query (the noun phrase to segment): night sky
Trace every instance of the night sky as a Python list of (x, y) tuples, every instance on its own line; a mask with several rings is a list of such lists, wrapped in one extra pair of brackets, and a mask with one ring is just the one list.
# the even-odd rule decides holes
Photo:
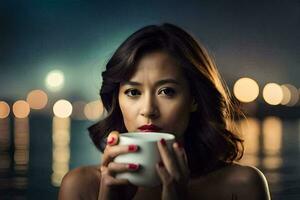
[(55, 98), (90, 100), (97, 99), (101, 81), (101, 73), (106, 63), (114, 51), (131, 33), (144, 26), (151, 24), (159, 24), (165, 22), (173, 23), (184, 28), (206, 46), (213, 56), (221, 73), (230, 86), (240, 77), (247, 76), (256, 79), (261, 87), (268, 82), (275, 82), (280, 84), (289, 83), (300, 88), (300, 0), (276, 0), (262, 1), (258, 0), (220, 1), (163, 1), (159, 0), (149, 1), (136, 0), (132, 1), (94, 1), (48, 0), (24, 1), (0, 0), (0, 99), (8, 99), (12, 100), (25, 99), (27, 94), (30, 90), (39, 88), (45, 89), (44, 80), (48, 72), (55, 69), (59, 69), (65, 73), (65, 85), (62, 91), (57, 93), (48, 92)]

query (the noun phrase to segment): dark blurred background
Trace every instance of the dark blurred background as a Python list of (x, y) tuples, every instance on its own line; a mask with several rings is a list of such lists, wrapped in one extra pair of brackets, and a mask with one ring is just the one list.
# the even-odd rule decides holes
[(185, 29), (197, 38), (208, 50), (214, 59), (233, 96), (240, 101), (248, 120), (243, 120), (238, 122), (246, 140), (246, 151), (241, 163), (254, 165), (264, 172), (269, 182), (272, 198), (290, 200), (300, 198), (300, 156), (300, 111), (299, 107), (300, 67), (300, 0), (294, 0), (259, 0), (179, 1), (111, 1), (49, 0), (0, 0), (0, 199), (56, 199), (62, 177), (70, 170), (79, 166), (99, 163), (101, 156), (88, 137), (87, 127), (99, 120), (103, 109), (98, 95), (102, 80), (100, 75), (110, 57), (123, 40), (139, 28), (150, 24), (173, 23)]

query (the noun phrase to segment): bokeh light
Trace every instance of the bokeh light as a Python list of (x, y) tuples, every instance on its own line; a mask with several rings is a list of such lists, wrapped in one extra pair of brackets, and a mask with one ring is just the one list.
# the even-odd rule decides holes
[(26, 101), (22, 100), (18, 100), (20, 101), (16, 101), (13, 105), (13, 112), (15, 116), (15, 117), (20, 118), (24, 118), (28, 117), (28, 116), (30, 112), (30, 108), (29, 104)]
[(66, 118), (70, 116), (72, 112), (72, 106), (70, 102), (66, 100), (63, 99), (58, 101), (54, 104), (53, 109), (54, 115), (61, 118)]
[(266, 102), (271, 105), (276, 105), (280, 104), (283, 98), (283, 92), (281, 86), (275, 83), (270, 83), (266, 84), (263, 90), (263, 97)]
[(95, 121), (100, 119), (103, 113), (103, 106), (102, 101), (98, 100), (97, 101), (93, 101), (88, 103), (85, 107), (84, 109), (84, 113), (87, 119), (92, 120), (90, 121)]
[(282, 104), (288, 106), (293, 106), (297, 104), (299, 100), (299, 96), (298, 89), (294, 86), (290, 84), (285, 84), (281, 86), (283, 90), (283, 99), (281, 103)]
[(53, 91), (57, 91), (61, 89), (63, 87), (64, 83), (64, 75), (62, 71), (58, 70), (54, 70), (50, 72), (47, 75), (45, 82), (46, 82), (46, 86), (49, 90)]
[(27, 96), (27, 101), (29, 104), (30, 108), (35, 109), (40, 109), (44, 108), (47, 104), (48, 100), (48, 96), (47, 95), (44, 91), (40, 90), (33, 90), (29, 92)]
[(84, 113), (84, 109), (86, 105), (86, 102), (81, 101), (77, 101), (72, 103), (73, 107), (72, 118), (78, 120), (85, 120), (86, 118), (85, 114)]
[(283, 97), (281, 103), (282, 105), (286, 105), (290, 102), (291, 98), (291, 92), (287, 86), (285, 85), (281, 85), (282, 90), (283, 94)]
[(10, 109), (9, 106), (6, 102), (2, 101), (0, 101), (0, 119), (4, 119), (4, 118), (8, 117), (9, 113), (10, 113)]
[(233, 90), (235, 96), (239, 101), (244, 102), (251, 102), (255, 100), (258, 97), (259, 93), (259, 87), (256, 81), (250, 78), (245, 77), (243, 78), (238, 79), (234, 85)]

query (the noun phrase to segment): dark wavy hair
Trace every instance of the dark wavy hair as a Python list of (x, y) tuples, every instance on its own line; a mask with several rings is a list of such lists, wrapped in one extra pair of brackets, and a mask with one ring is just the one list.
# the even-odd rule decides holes
[(103, 152), (106, 144), (106, 137), (111, 131), (116, 130), (120, 132), (127, 132), (122, 116), (118, 101), (118, 95), (120, 83), (124, 81), (129, 80), (135, 71), (138, 61), (146, 54), (157, 51), (162, 51), (168, 53), (178, 62), (184, 73), (183, 74), (188, 81), (192, 94), (198, 105), (196, 112), (191, 113), (191, 115), (188, 127), (184, 134), (184, 147), (186, 151), (190, 169), (192, 174), (201, 174), (213, 168), (221, 161), (227, 163), (242, 158), (244, 149), (243, 142), (234, 126), (234, 122), (239, 110), (237, 105), (232, 99), (224, 81), (220, 77), (215, 65), (205, 49), (189, 34), (184, 30), (172, 24), (166, 23), (161, 25), (150, 25), (140, 29), (128, 37), (119, 47), (115, 52), (106, 65), (106, 69), (102, 74), (103, 80), (100, 95), (107, 114), (105, 118), (89, 128), (90, 137), (97, 148)]

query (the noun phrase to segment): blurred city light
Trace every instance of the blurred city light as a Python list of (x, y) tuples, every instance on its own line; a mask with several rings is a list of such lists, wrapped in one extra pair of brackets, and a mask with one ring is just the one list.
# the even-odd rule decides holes
[(235, 96), (239, 101), (244, 102), (251, 102), (255, 100), (259, 94), (259, 87), (256, 81), (250, 78), (243, 77), (245, 78), (241, 78), (235, 82), (233, 90)]
[(78, 120), (85, 120), (86, 118), (85, 114), (84, 113), (84, 109), (86, 105), (86, 102), (81, 101), (77, 101), (72, 103), (73, 107), (72, 118)]
[(16, 101), (13, 105), (13, 112), (15, 116), (15, 117), (20, 118), (24, 118), (28, 117), (28, 116), (30, 112), (30, 108), (29, 104), (26, 101), (22, 100), (18, 100), (20, 101)]
[(40, 90), (33, 90), (29, 92), (27, 96), (27, 101), (29, 104), (30, 108), (35, 109), (40, 109), (44, 108), (47, 104), (48, 100), (48, 96), (47, 95), (44, 91)]
[[(288, 101), (286, 100), (285, 102), (281, 102), (281, 104), (288, 106), (293, 106), (297, 104), (299, 100), (299, 96), (298, 89), (294, 86), (290, 84), (285, 84), (281, 86), (284, 92), (283, 93), (284, 95), (287, 93), (288, 98), (287, 97)], [(284, 97), (283, 100), (284, 98), (285, 100), (285, 95)]]
[(63, 87), (64, 83), (64, 76), (63, 72), (62, 72), (59, 70), (54, 70), (50, 72), (49, 72), (46, 78), (46, 87), (51, 91), (57, 91), (61, 89)]
[(275, 83), (270, 83), (266, 84), (263, 90), (263, 97), (266, 102), (271, 105), (276, 105), (280, 104), (283, 98), (283, 92), (281, 86)]
[(90, 102), (88, 104), (87, 103), (84, 109), (84, 113), (87, 119), (92, 120), (90, 121), (95, 121), (100, 119), (103, 113), (103, 106), (102, 101), (99, 100)]
[(0, 119), (4, 119), (4, 118), (8, 117), (9, 113), (10, 113), (10, 109), (8, 104), (4, 101), (0, 101)]
[(72, 112), (72, 106), (70, 102), (66, 100), (62, 100), (64, 99), (58, 101), (54, 104), (53, 109), (54, 115), (61, 118), (66, 118), (70, 116)]
[(290, 102), (291, 98), (291, 92), (287, 86), (285, 85), (281, 85), (282, 90), (283, 94), (283, 97), (281, 103), (282, 105), (286, 105)]

